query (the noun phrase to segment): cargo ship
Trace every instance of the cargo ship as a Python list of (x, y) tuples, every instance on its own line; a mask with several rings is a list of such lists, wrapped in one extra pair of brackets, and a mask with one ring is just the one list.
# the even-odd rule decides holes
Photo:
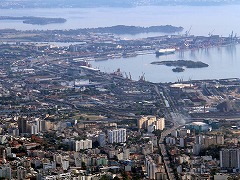
[(171, 54), (175, 53), (176, 49), (172, 48), (173, 49), (168, 48), (170, 49), (160, 49), (155, 52), (157, 56), (165, 55), (170, 54)]

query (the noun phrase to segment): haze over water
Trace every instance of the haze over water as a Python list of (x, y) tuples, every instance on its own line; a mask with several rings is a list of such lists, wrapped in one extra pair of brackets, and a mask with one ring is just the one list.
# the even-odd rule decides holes
[[(51, 17), (59, 17), (66, 18), (67, 22), (63, 24), (53, 24), (41, 26), (24, 24), (20, 21), (0, 21), (0, 29), (9, 28), (13, 28), (21, 30), (26, 30), (39, 29), (43, 30), (52, 29), (71, 29), (93, 27), (102, 27), (122, 24), (123, 25), (148, 26), (159, 25), (164, 25), (168, 24), (176, 26), (181, 26), (185, 28), (184, 32), (192, 26), (190, 34), (208, 36), (209, 32), (227, 37), (233, 29), (234, 33), (240, 34), (240, 26), (239, 22), (240, 16), (240, 5), (230, 6), (159, 6), (153, 7), (153, 6), (129, 8), (79, 8), (73, 9), (64, 8), (50, 9), (1, 9), (0, 16), (28, 16)], [(153, 55), (143, 55), (132, 58), (124, 58), (105, 61), (91, 62), (94, 67), (98, 67), (103, 71), (108, 72), (112, 72), (118, 68), (127, 73), (131, 72), (133, 79), (136, 80), (144, 73), (147, 80), (154, 82), (174, 82), (180, 79), (186, 80), (191, 79), (208, 79), (231, 78), (239, 77), (240, 61), (240, 45), (230, 47), (203, 49), (193, 51), (179, 52), (175, 54), (167, 56), (162, 56), (158, 59)], [(153, 61), (168, 60), (176, 60), (182, 59), (200, 61), (210, 64), (208, 68), (196, 69), (187, 69), (181, 73), (173, 73), (170, 67), (153, 65), (149, 64)], [(125, 35), (121, 37), (134, 38), (139, 38), (147, 36), (160, 35), (155, 33), (153, 34), (144, 34), (133, 36)]]
[(32, 25), (24, 24), (20, 21), (0, 21), (0, 29), (7, 28), (13, 28), (21, 30), (37, 29), (41, 29), (45, 30), (50, 29), (70, 29), (94, 27), (103, 27), (117, 25), (151, 26), (158, 25), (167, 25), (165, 24), (184, 27), (186, 31), (192, 26), (191, 34), (198, 35), (206, 35), (214, 30), (214, 34), (226, 36), (231, 33), (232, 30), (240, 35), (240, 26), (239, 22), (240, 14), (240, 5), (230, 5), (228, 6), (144, 6), (129, 8), (115, 8), (111, 7), (107, 8), (63, 8), (49, 9), (45, 8), (37, 9), (1, 9), (0, 16), (27, 16), (50, 17), (59, 17), (66, 18), (67, 22), (63, 24), (51, 24), (42, 26), (40, 25)]

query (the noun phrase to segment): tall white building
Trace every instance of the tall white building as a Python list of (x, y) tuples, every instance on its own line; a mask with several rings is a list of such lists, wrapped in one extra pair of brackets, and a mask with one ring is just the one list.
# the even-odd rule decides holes
[(31, 134), (38, 134), (38, 129), (36, 124), (31, 124), (30, 126), (31, 130)]
[(199, 134), (201, 135), (197, 135), (195, 139), (195, 143), (198, 144), (203, 144), (203, 135)]
[(145, 164), (146, 170), (148, 177), (148, 179), (156, 179), (157, 166), (156, 165), (153, 159), (149, 156), (147, 156), (145, 160)]
[(240, 168), (240, 149), (222, 149), (220, 152), (220, 167), (222, 168), (226, 168), (226, 169), (230, 168), (234, 169), (236, 168)]
[(79, 151), (85, 149), (91, 149), (92, 147), (92, 140), (87, 139), (85, 140), (76, 141), (75, 144), (75, 151)]
[(122, 129), (109, 130), (108, 133), (108, 143), (119, 143), (126, 142), (126, 129), (120, 128)]
[(65, 159), (63, 159), (62, 162), (62, 166), (63, 170), (67, 170), (69, 167), (69, 160)]
[(39, 132), (41, 132), (46, 130), (46, 121), (44, 121), (46, 120), (36, 119), (36, 123), (38, 131)]
[(165, 119), (163, 118), (159, 118), (155, 121), (156, 129), (157, 130), (163, 130), (165, 127)]

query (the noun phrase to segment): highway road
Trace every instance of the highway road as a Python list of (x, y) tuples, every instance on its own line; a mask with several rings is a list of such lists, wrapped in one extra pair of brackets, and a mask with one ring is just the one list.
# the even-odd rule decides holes
[(167, 154), (166, 148), (164, 143), (165, 137), (169, 135), (173, 131), (177, 129), (181, 126), (177, 121), (173, 121), (173, 126), (169, 129), (167, 129), (163, 131), (159, 140), (159, 145), (162, 155), (165, 168), (167, 175), (169, 179), (169, 180), (173, 180), (177, 179), (175, 177), (170, 163), (171, 163)]
[[(169, 129), (164, 130), (161, 134), (161, 136), (159, 140), (159, 145), (163, 160), (166, 172), (167, 175), (169, 180), (175, 180), (176, 178), (170, 164), (171, 163), (167, 154), (166, 148), (164, 143), (165, 137), (169, 135), (172, 132), (182, 126), (185, 122), (183, 116), (179, 113), (172, 100), (168, 93), (163, 89), (164, 90), (160, 93), (159, 89), (157, 85), (155, 85), (155, 89), (159, 97), (159, 98), (163, 98), (169, 102), (170, 107), (165, 107), (165, 108), (169, 109), (164, 112), (170, 112), (169, 114), (165, 114), (168, 118), (173, 124), (173, 126)], [(165, 97), (162, 97), (163, 96)]]

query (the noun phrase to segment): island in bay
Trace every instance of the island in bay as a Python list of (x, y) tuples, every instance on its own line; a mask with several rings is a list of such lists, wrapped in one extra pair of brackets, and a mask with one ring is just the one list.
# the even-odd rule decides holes
[(156, 65), (161, 65), (172, 66), (176, 68), (172, 69), (173, 72), (182, 72), (184, 71), (183, 67), (190, 68), (201, 68), (208, 67), (209, 65), (200, 61), (184, 60), (178, 60), (174, 61), (157, 61), (150, 63)]
[(181, 72), (185, 71), (185, 69), (181, 67), (175, 67), (177, 68), (173, 68), (172, 71), (175, 72)]
[[(180, 32), (184, 29), (180, 25), (180, 27), (169, 25), (152, 26), (148, 27), (132, 26), (120, 25), (116, 25), (114, 26), (107, 27), (87, 28), (76, 29), (74, 30), (69, 30), (68, 33), (95, 33), (103, 33), (122, 34), (130, 34), (149, 33), (157, 32), (164, 33), (175, 33)], [(67, 20), (63, 18), (48, 18), (44, 17), (24, 16), (20, 17), (4, 16), (0, 16), (0, 21), (3, 20), (19, 20), (26, 24), (39, 25), (43, 25), (59, 23), (65, 23)]]
[(66, 19), (62, 18), (50, 18), (42, 17), (26, 16), (20, 17), (4, 16), (0, 16), (0, 20), (20, 20), (25, 24), (39, 25), (43, 25), (59, 23), (65, 23), (66, 21)]

